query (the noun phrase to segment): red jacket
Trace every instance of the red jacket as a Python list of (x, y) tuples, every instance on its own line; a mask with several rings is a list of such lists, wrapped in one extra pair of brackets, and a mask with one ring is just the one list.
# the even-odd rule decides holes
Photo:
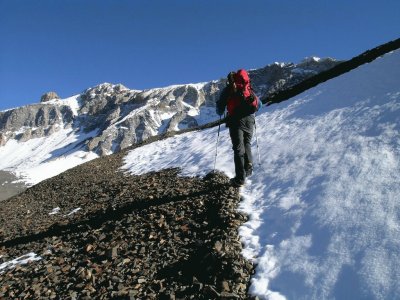
[(251, 94), (251, 90), (250, 79), (247, 72), (243, 69), (239, 69), (233, 76), (234, 82), (233, 87), (231, 87), (230, 95), (228, 96), (227, 105), (228, 115), (234, 115), (235, 111), (240, 105), (243, 98), (248, 98)]
[[(225, 106), (228, 111), (228, 116), (240, 118), (251, 114), (255, 112), (261, 106), (261, 102), (259, 100), (252, 91), (250, 81), (248, 74), (245, 70), (241, 69), (236, 72), (231, 72), (228, 76), (228, 84), (222, 91), (219, 99), (216, 104), (216, 113), (221, 116), (225, 110)], [(245, 99), (250, 99), (251, 103), (247, 103)]]
[(240, 105), (242, 100), (242, 98), (237, 92), (231, 91), (229, 97), (228, 95), (227, 104), (227, 108), (228, 114), (229, 116), (233, 116)]

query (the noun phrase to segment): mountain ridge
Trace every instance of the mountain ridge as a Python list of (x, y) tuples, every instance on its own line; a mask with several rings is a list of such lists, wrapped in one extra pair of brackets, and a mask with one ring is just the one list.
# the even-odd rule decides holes
[[(49, 136), (61, 127), (71, 127), (75, 130), (82, 130), (86, 132), (97, 129), (97, 135), (86, 142), (86, 150), (95, 152), (100, 155), (104, 155), (117, 152), (126, 147), (154, 135), (170, 131), (176, 131), (186, 128), (190, 128), (205, 124), (217, 118), (214, 109), (215, 103), (221, 90), (225, 84), (225, 78), (209, 82), (194, 84), (171, 85), (167, 87), (142, 90), (131, 90), (120, 84), (113, 84), (105, 83), (86, 89), (83, 93), (66, 99), (77, 98), (73, 108), (69, 106), (67, 101), (58, 100), (35, 104), (0, 112), (0, 146), (4, 146), (10, 139), (24, 141), (38, 137)], [(296, 64), (291, 63), (281, 64), (271, 64), (266, 67), (249, 71), (256, 93), (261, 96), (268, 92), (273, 92), (295, 84), (317, 73), (330, 68), (340, 62), (327, 58), (318, 60), (308, 59)]]

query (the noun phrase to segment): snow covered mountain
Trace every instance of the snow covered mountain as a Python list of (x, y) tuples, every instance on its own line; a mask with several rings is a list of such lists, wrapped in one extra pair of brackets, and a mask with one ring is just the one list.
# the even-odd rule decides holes
[[(141, 91), (129, 89), (120, 84), (116, 85), (105, 83), (86, 90), (81, 94), (65, 99), (57, 99), (56, 93), (49, 93), (41, 103), (21, 107), (0, 112), (0, 193), (9, 198), (9, 189), (16, 185), (15, 179), (21, 179), (29, 185), (36, 184), (44, 179), (58, 174), (70, 168), (99, 156), (114, 153), (155, 135), (197, 126), (216, 120), (215, 103), (222, 88), (225, 84), (225, 79), (204, 83), (180, 85)], [(338, 61), (328, 58), (324, 59), (308, 58), (298, 64), (288, 63), (275, 63), (260, 69), (250, 71), (255, 91), (262, 97), (294, 85), (313, 75), (337, 65)]]
[[(128, 89), (121, 84), (115, 85), (107, 83), (88, 89), (81, 94), (63, 100), (59, 99), (42, 101), (41, 103), (0, 112), (0, 145), (4, 146), (9, 140), (16, 140), (22, 142), (35, 138), (49, 136), (60, 129), (70, 127), (76, 132), (81, 131), (87, 132), (96, 131), (93, 137), (85, 141), (87, 151), (93, 151), (100, 155), (109, 154), (141, 141), (151, 136), (170, 131), (174, 131), (189, 127), (194, 127), (208, 122), (216, 118), (213, 108), (221, 90), (225, 83), (225, 78), (207, 83), (179, 85), (142, 91)], [(314, 58), (308, 58), (296, 65), (292, 63), (287, 64), (277, 63), (250, 72), (256, 92), (261, 96), (286, 88), (322, 71), (329, 69), (338, 64), (338, 61), (329, 58), (321, 59)]]
[[(285, 102), (263, 108), (256, 118), (260, 160), (253, 176), (247, 179), (246, 186), (241, 190), (242, 198), (241, 209), (249, 215), (250, 219), (240, 230), (242, 241), (245, 245), (244, 255), (256, 263), (256, 272), (251, 281), (250, 293), (262, 299), (398, 299), (400, 295), (400, 139), (400, 50), (396, 50), (341, 76), (319, 85)], [(218, 127), (179, 135), (132, 150), (126, 157), (124, 168), (133, 174), (141, 174), (166, 168), (180, 167), (182, 176), (206, 175), (213, 167)], [(218, 147), (217, 168), (230, 176), (234, 175), (233, 155), (228, 130), (223, 126)], [(256, 139), (253, 143), (254, 156), (257, 162)]]

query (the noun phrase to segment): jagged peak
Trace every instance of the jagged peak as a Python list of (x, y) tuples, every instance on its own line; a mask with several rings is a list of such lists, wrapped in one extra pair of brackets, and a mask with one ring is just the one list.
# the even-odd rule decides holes
[(322, 58), (315, 56), (309, 56), (311, 57), (306, 57), (297, 64), (298, 68), (300, 66), (304, 66), (311, 65), (328, 63), (337, 62), (338, 60), (328, 57)]
[(192, 87), (198, 90), (203, 88), (206, 84), (211, 83), (209, 82), (200, 82), (198, 83), (193, 83), (179, 84), (171, 85), (163, 87), (154, 88), (143, 90), (146, 91), (146, 92), (154, 90), (170, 90), (185, 87)]
[(321, 60), (321, 58), (316, 56), (309, 56), (311, 57), (306, 57), (299, 63), (305, 63), (316, 62), (320, 62)]
[(89, 88), (84, 91), (84, 93), (87, 93), (93, 91), (97, 91), (102, 93), (113, 92), (120, 92), (122, 91), (129, 90), (128, 88), (121, 84), (114, 84), (106, 82), (105, 82)]
[(56, 99), (60, 99), (59, 95), (55, 92), (53, 91), (49, 91), (51, 92), (48, 92), (42, 95), (40, 101), (41, 103), (50, 101), (51, 100)]
[(337, 62), (339, 61), (335, 59), (330, 57), (321, 58), (316, 56), (309, 56), (311, 57), (306, 57), (299, 62), (298, 63), (286, 62), (275, 62), (271, 64), (269, 64), (265, 67), (270, 67), (277, 66), (282, 68), (290, 66), (296, 66), (298, 67), (302, 65), (313, 64), (323, 64), (327, 62), (331, 63), (332, 62)]
[(274, 62), (274, 63), (267, 66), (278, 66), (282, 68), (286, 66), (287, 64), (288, 63), (278, 62)]

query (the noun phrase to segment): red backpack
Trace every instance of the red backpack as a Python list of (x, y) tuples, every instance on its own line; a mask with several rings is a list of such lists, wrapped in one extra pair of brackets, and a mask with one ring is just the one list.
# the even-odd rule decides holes
[(250, 79), (248, 74), (246, 70), (242, 69), (233, 74), (233, 79), (235, 88), (238, 93), (239, 93), (241, 100), (242, 104), (244, 102), (245, 106), (251, 114), (259, 110), (259, 103), (258, 98), (255, 94), (250, 83)]

